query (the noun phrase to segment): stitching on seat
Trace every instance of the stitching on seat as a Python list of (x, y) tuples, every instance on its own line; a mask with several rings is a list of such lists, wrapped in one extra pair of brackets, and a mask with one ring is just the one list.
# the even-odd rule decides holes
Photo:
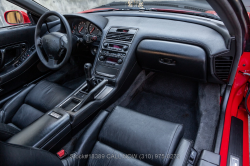
[[(15, 133), (9, 130), (8, 131), (6, 130), (2, 130), (0, 129), (1, 134), (2, 133), (5, 133), (14, 135), (18, 133), (19, 132)], [(13, 126), (8, 126), (11, 127)], [(7, 124), (6, 123), (6, 125), (7, 125)]]
[[(22, 129), (23, 128), (19, 126), (19, 125), (13, 123), (13, 119), (14, 117), (23, 105), (24, 107), (25, 105), (30, 107), (36, 110), (37, 111), (42, 113), (42, 116), (41, 116), (37, 119), (32, 122), (32, 123), (36, 121), (42, 117), (45, 113), (41, 111), (38, 109), (37, 109), (31, 105), (24, 103), (23, 103), (16, 112), (15, 114), (11, 119), (11, 123), (15, 125), (16, 127), (20, 128), (21, 131)], [(24, 127), (23, 129), (27, 127), (32, 124), (29, 124), (28, 126)]]
[[(190, 144), (188, 148), (185, 156), (184, 161), (186, 161), (189, 156), (189, 153), (187, 153), (191, 151), (192, 144), (193, 142), (189, 140), (185, 140), (191, 143)], [(184, 166), (186, 163), (181, 164)]]
[(0, 130), (0, 133), (2, 133), (6, 134), (11, 135), (11, 136), (16, 134), (17, 133), (13, 133), (6, 131)]
[[(24, 103), (25, 99), (30, 91), (36, 86), (33, 84), (32, 84), (26, 88), (19, 93), (12, 99), (6, 103), (7, 104), (3, 106), (2, 111), (5, 112), (1, 115), (3, 115), (2, 118), (2, 123), (5, 119), (5, 116), (7, 114), (5, 114), (7, 106), (8, 108), (9, 106), (13, 101), (14, 103), (14, 99), (15, 101), (19, 95), (24, 91), (28, 89), (29, 89), (27, 93), (24, 97), (23, 101)], [(18, 111), (17, 109), (16, 112)]]
[[(179, 127), (183, 125), (179, 125), (178, 123), (178, 125), (173, 136), (169, 147), (167, 151), (167, 155), (169, 152), (169, 150), (171, 146), (176, 134)], [(164, 164), (165, 163), (167, 158), (165, 158), (163, 162), (163, 166)]]
[[(99, 142), (99, 143), (104, 145), (108, 147), (113, 150), (113, 153), (117, 152), (122, 154), (126, 154), (126, 153), (119, 150), (113, 147), (102, 142), (101, 141), (97, 141), (95, 144), (95, 146), (97, 142)], [(132, 159), (137, 160), (143, 163), (145, 163), (149, 165), (153, 165), (143, 160), (140, 160), (136, 158), (132, 158)], [(109, 162), (107, 166), (110, 164), (111, 160), (109, 160)], [(94, 147), (93, 148), (91, 152), (91, 154), (92, 154)]]

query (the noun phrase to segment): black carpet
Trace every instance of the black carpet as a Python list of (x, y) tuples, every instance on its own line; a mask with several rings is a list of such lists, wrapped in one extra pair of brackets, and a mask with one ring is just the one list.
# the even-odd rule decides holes
[(69, 81), (63, 84), (63, 86), (68, 88), (76, 90), (74, 89), (76, 89), (82, 84), (84, 83), (86, 79), (85, 76), (83, 76), (78, 78), (77, 78)]
[(184, 78), (180, 78), (175, 76), (165, 76), (158, 74), (154, 74), (153, 76), (146, 80), (141, 89), (127, 106), (129, 108), (144, 114), (168, 121), (176, 123), (183, 124), (184, 130), (184, 138), (186, 138), (194, 141), (198, 130), (198, 124), (196, 116), (196, 107), (198, 96), (198, 86), (197, 82)]

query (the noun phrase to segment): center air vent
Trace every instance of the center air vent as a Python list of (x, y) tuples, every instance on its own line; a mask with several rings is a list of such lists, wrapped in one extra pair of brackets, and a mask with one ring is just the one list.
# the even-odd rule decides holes
[(123, 41), (128, 42), (132, 42), (134, 36), (137, 30), (135, 29), (123, 29), (115, 28), (111, 28), (108, 33), (106, 37), (106, 39), (113, 40)]
[(224, 81), (228, 81), (230, 74), (232, 66), (233, 61), (233, 57), (216, 57), (215, 60), (215, 70), (217, 77)]

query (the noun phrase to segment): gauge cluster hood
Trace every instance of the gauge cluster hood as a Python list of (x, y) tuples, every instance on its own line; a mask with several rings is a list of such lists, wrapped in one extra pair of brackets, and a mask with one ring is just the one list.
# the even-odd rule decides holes
[(108, 22), (108, 19), (100, 15), (97, 15), (88, 13), (85, 13), (81, 14), (68, 14), (64, 15), (66, 19), (74, 18), (79, 17), (79, 18), (83, 18), (93, 23), (98, 27), (101, 29), (104, 29), (106, 26)]

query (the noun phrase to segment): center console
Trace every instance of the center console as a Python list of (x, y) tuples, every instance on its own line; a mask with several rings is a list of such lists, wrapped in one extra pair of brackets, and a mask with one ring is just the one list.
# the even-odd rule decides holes
[(137, 30), (138, 29), (124, 28), (120, 28), (112, 27), (108, 32), (103, 42), (97, 61), (95, 70), (95, 74), (106, 77), (111, 78), (115, 78), (119, 74), (119, 70), (122, 68), (132, 42), (135, 34), (136, 34)]

